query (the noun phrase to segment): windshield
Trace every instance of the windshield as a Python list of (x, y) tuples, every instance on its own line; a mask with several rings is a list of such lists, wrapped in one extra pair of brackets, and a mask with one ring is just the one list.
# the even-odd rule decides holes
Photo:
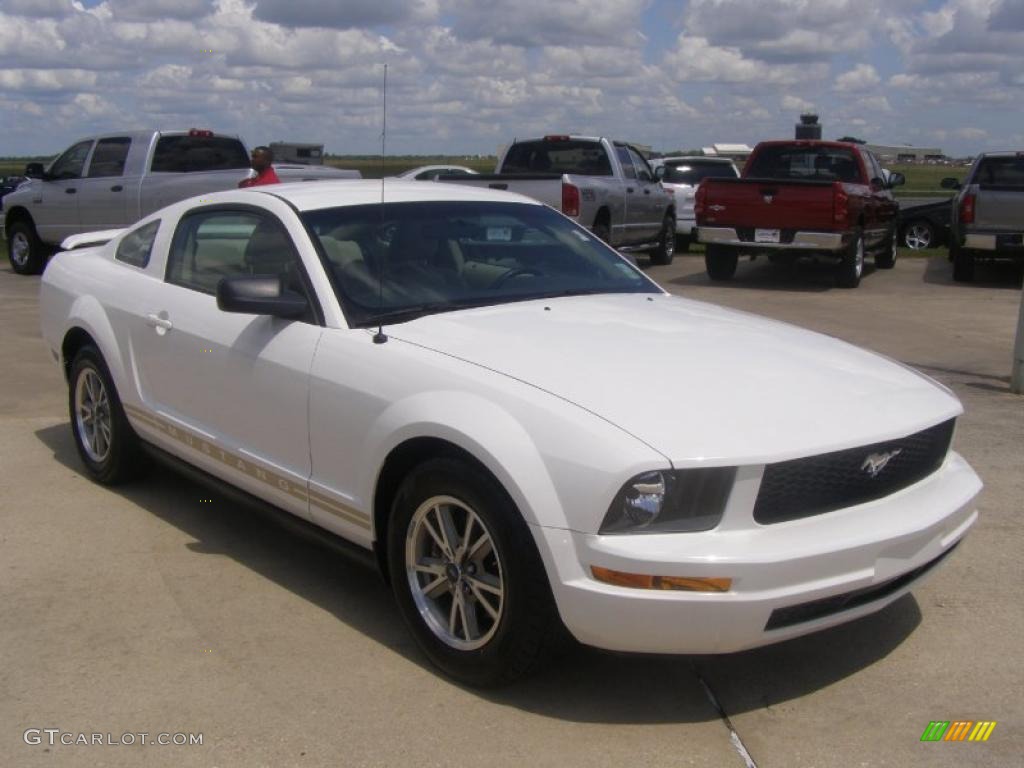
[(321, 254), (350, 324), (360, 327), (401, 322), (427, 314), (548, 297), (601, 293), (660, 293), (659, 289), (632, 265), (586, 230), (545, 206), (518, 203), (444, 201), (346, 206), (303, 213), (302, 217), (313, 238), (319, 243)]
[(705, 178), (726, 177), (736, 177), (737, 173), (733, 165), (729, 163), (706, 163), (700, 164), (692, 162), (683, 162), (675, 164), (665, 164), (664, 182), (695, 185)]

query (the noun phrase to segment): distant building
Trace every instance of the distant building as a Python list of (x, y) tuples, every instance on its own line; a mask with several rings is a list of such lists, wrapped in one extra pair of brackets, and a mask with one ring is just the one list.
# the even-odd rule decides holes
[(702, 149), (703, 155), (724, 157), (738, 161), (745, 161), (753, 151), (751, 147), (745, 144), (727, 143), (717, 143)]
[(275, 162), (315, 165), (323, 164), (323, 144), (284, 142), (272, 142), (269, 146), (273, 154)]
[(945, 161), (946, 157), (940, 148), (930, 147), (917, 147), (906, 145), (891, 145), (867, 144), (867, 149), (873, 153), (882, 163), (935, 163)]

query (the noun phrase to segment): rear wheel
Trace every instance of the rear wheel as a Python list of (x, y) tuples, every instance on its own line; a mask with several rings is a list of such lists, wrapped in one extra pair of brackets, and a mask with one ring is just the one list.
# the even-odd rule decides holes
[(719, 281), (730, 280), (734, 276), (738, 262), (738, 255), (735, 249), (726, 246), (715, 244), (708, 244), (706, 248), (705, 259), (707, 273), (712, 280)]
[(862, 234), (857, 230), (848, 246), (837, 269), (836, 278), (837, 285), (842, 288), (858, 288), (863, 272), (864, 266), (864, 247)]
[(974, 279), (975, 265), (973, 252), (965, 249), (956, 242), (950, 243), (950, 259), (953, 263), (953, 277), (956, 282), (972, 282)]
[(103, 358), (94, 346), (89, 345), (80, 349), (73, 359), (69, 380), (69, 411), (75, 445), (89, 475), (97, 482), (108, 485), (120, 483), (136, 475), (144, 464), (138, 439), (127, 420)]
[(31, 275), (40, 273), (43, 269), (47, 253), (47, 248), (39, 238), (32, 223), (23, 219), (13, 222), (7, 232), (8, 256), (13, 270), (17, 273), (23, 275)]
[(911, 249), (916, 250), (930, 248), (935, 244), (936, 234), (934, 227), (927, 221), (923, 220), (915, 220), (904, 225), (902, 239), (905, 246)]
[(437, 458), (420, 465), (403, 481), (392, 508), (388, 534), (388, 565), (399, 608), (415, 639), (431, 661), (448, 675), (470, 685), (489, 686), (510, 682), (532, 670), (548, 651), (559, 624), (543, 566), (529, 530), (512, 501), (489, 474), (469, 462), (454, 458)]
[(664, 217), (662, 228), (659, 237), (658, 245), (650, 254), (651, 263), (657, 265), (668, 265), (672, 263), (675, 251), (675, 218), (669, 213)]

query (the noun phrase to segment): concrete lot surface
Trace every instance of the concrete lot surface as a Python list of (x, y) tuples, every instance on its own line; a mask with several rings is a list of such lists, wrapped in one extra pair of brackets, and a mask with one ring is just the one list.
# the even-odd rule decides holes
[[(163, 469), (144, 482), (113, 490), (94, 485), (82, 475), (67, 423), (66, 388), (38, 336), (37, 278), (21, 278), (0, 267), (0, 463), (0, 766), (610, 766), (1007, 766), (1024, 764), (1024, 696), (1021, 517), (1024, 512), (1024, 399), (1008, 393), (1012, 343), (1021, 293), (1011, 272), (982, 268), (977, 285), (955, 285), (943, 256), (900, 261), (892, 272), (868, 272), (859, 290), (835, 290), (827, 269), (742, 263), (733, 283), (710, 284), (699, 257), (683, 256), (648, 273), (673, 292), (786, 320), (846, 339), (912, 365), (951, 387), (966, 405), (955, 444), (987, 483), (979, 502), (980, 521), (954, 556), (908, 596), (881, 612), (846, 626), (764, 649), (722, 657), (627, 657), (574, 646), (541, 676), (500, 692), (481, 693), (454, 685), (435, 672), (418, 652), (377, 575), (274, 517), (238, 504)], [(95, 744), (24, 743), (27, 728), (126, 740), (122, 734), (202, 734), (202, 746)], [(987, 743), (920, 743), (931, 720), (993, 720), (998, 723)]]

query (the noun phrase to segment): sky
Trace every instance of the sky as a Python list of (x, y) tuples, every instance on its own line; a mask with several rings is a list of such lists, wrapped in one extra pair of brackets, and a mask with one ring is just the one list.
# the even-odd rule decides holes
[(0, 156), (51, 155), (90, 133), (135, 128), (205, 128), (240, 135), (250, 146), (279, 140), (321, 142), (334, 154), (373, 154), (381, 152), (384, 70), (387, 65), (387, 154), (492, 154), (513, 138), (558, 133), (601, 135), (667, 150), (791, 137), (800, 112), (818, 112), (827, 139), (850, 135), (877, 143), (938, 147), (952, 157), (991, 149), (1024, 149), (1024, 0), (414, 0), (0, 0)]

